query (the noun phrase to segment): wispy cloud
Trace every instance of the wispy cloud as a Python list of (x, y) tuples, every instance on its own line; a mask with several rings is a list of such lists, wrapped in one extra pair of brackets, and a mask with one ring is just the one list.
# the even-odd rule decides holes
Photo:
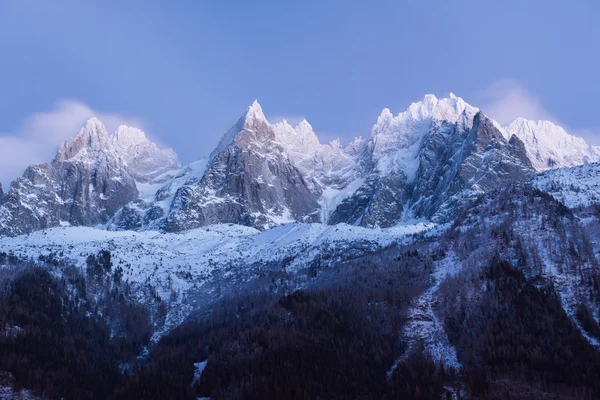
[(493, 82), (488, 88), (479, 93), (479, 103), (483, 112), (503, 125), (507, 125), (518, 117), (521, 117), (533, 120), (550, 120), (558, 123), (558, 119), (545, 109), (540, 98), (534, 95), (517, 81), (510, 79), (504, 79)]
[(55, 103), (51, 110), (33, 114), (26, 118), (15, 132), (5, 133), (0, 133), (0, 181), (6, 191), (12, 180), (21, 175), (27, 166), (52, 160), (60, 143), (76, 135), (89, 117), (95, 116), (103, 122), (110, 133), (122, 124), (127, 124), (142, 127), (142, 121), (137, 118), (128, 117), (114, 113), (96, 111), (82, 102), (71, 100), (60, 100)]
[(521, 117), (532, 120), (548, 120), (562, 127), (569, 133), (576, 136), (582, 137), (592, 145), (600, 145), (600, 134), (584, 127), (575, 127), (569, 126), (565, 123), (557, 116), (548, 111), (544, 106), (541, 98), (535, 95), (519, 82), (512, 79), (502, 79), (494, 82), (488, 87), (478, 94), (478, 103), (481, 109), (484, 113), (497, 121), (504, 127), (518, 117)]

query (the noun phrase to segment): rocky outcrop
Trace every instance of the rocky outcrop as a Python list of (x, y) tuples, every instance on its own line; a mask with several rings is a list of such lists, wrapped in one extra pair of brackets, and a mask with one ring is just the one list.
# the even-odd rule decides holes
[(290, 158), (281, 144), (277, 142), (276, 132), (266, 119), (260, 106), (256, 101), (249, 107), (248, 111), (224, 137), (210, 157), (206, 171), (199, 181), (186, 184), (176, 192), (163, 229), (169, 231), (178, 231), (216, 223), (235, 223), (265, 229), (282, 222), (299, 221), (319, 221), (319, 205), (304, 176)]
[[(152, 179), (150, 175), (144, 175), (141, 166), (148, 165), (144, 158), (152, 153), (134, 152), (127, 148), (115, 146), (121, 140), (115, 135), (109, 135), (103, 125), (97, 119), (91, 118), (77, 136), (61, 145), (53, 162), (28, 167), (23, 176), (12, 182), (10, 190), (4, 197), (0, 206), (0, 235), (16, 235), (63, 224), (92, 226), (105, 223), (116, 213), (129, 203), (138, 197), (136, 178)], [(140, 140), (133, 148), (153, 149), (154, 145), (150, 145)], [(167, 164), (156, 163), (165, 169), (175, 164), (170, 160)]]
[(471, 121), (467, 115), (463, 115), (460, 121), (451, 126), (444, 127), (426, 137), (423, 143), (419, 158), (419, 166), (416, 177), (411, 186), (408, 202), (413, 216), (443, 221), (451, 219), (455, 211), (467, 201), (472, 200), (484, 193), (518, 182), (529, 180), (534, 175), (535, 171), (525, 153), (523, 143), (514, 136), (508, 142), (496, 125), (482, 113), (478, 112)]

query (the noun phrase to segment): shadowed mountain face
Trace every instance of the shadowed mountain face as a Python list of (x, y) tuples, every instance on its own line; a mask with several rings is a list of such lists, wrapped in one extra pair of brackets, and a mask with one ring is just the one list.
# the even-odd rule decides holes
[(534, 171), (524, 151), (522, 142), (515, 137), (508, 141), (487, 117), (480, 112), (471, 118), (464, 113), (458, 122), (436, 121), (421, 139), (415, 162), (419, 164), (413, 179), (404, 171), (372, 171), (365, 182), (354, 195), (345, 200), (335, 211), (330, 222), (342, 222), (358, 224), (369, 227), (388, 227), (404, 220), (416, 218), (436, 219), (441, 221), (448, 220), (464, 202), (472, 200), (482, 193), (513, 183), (530, 179)]
[[(93, 118), (75, 138), (64, 143), (51, 163), (29, 167), (22, 177), (14, 181), (8, 193), (0, 196), (0, 235), (15, 235), (64, 223), (76, 225), (100, 225), (119, 230), (140, 230), (155, 229), (177, 232), (217, 223), (232, 223), (250, 226), (262, 230), (287, 222), (344, 223), (372, 228), (389, 226), (419, 218), (441, 222), (450, 220), (459, 208), (483, 193), (517, 182), (530, 180), (537, 170), (547, 168), (547, 164), (568, 165), (594, 159), (597, 151), (551, 123), (531, 123), (521, 119), (505, 129), (453, 94), (444, 99), (429, 95), (395, 117), (385, 108), (367, 139), (357, 138), (345, 147), (338, 141), (322, 144), (306, 119), (294, 127), (285, 122), (270, 124), (258, 103), (254, 102), (240, 119), (224, 136), (209, 157), (182, 169), (173, 150), (157, 148), (139, 129), (121, 126), (114, 135), (109, 135), (99, 121)], [(579, 145), (565, 151), (561, 146), (568, 141)], [(547, 131), (555, 134), (540, 139)]]
[(217, 149), (211, 156), (206, 172), (198, 183), (187, 185), (179, 189), (175, 195), (165, 227), (169, 231), (179, 231), (216, 223), (236, 223), (264, 229), (279, 221), (318, 221), (319, 206), (316, 197), (309, 188), (305, 178), (287, 154), (286, 149), (278, 142), (274, 128), (267, 122), (258, 103), (253, 103), (248, 112), (222, 140)]

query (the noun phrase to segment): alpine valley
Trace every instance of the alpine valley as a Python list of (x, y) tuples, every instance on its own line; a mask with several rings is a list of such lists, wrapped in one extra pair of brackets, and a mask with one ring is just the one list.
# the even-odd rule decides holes
[(98, 119), (91, 118), (76, 136), (61, 145), (53, 161), (31, 166), (4, 191), (0, 188), (0, 397), (31, 398), (375, 398), (499, 398), (600, 399), (600, 147), (590, 145), (551, 122), (518, 119), (504, 127), (454, 94), (442, 99), (429, 94), (397, 115), (384, 108), (368, 135), (343, 145), (339, 140), (322, 144), (308, 121), (270, 123), (256, 100), (223, 136), (215, 149), (197, 149), (207, 156), (184, 167), (174, 151), (154, 145), (140, 129), (123, 125), (110, 134)]

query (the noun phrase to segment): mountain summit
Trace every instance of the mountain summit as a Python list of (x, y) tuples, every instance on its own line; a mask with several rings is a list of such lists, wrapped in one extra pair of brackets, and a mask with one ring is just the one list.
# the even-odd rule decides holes
[(103, 124), (97, 118), (91, 118), (75, 137), (62, 143), (53, 162), (28, 167), (23, 176), (13, 181), (7, 194), (0, 199), (0, 234), (16, 235), (63, 224), (92, 226), (105, 223), (123, 207), (138, 197), (137, 183), (150, 181), (171, 170), (179, 168), (177, 157), (172, 150), (159, 149), (154, 143), (150, 142), (140, 130), (123, 126), (113, 135), (109, 135)]
[(271, 125), (256, 99), (223, 136), (208, 158), (182, 168), (174, 151), (153, 144), (140, 129), (121, 125), (112, 136), (97, 118), (91, 118), (74, 138), (63, 143), (51, 163), (31, 166), (0, 199), (0, 234), (14, 235), (65, 223), (76, 225), (102, 225), (114, 229), (159, 229), (167, 231), (181, 231), (216, 223), (231, 223), (251, 226), (263, 230), (285, 222), (345, 223), (367, 227), (386, 227), (416, 219), (447, 221), (462, 207), (484, 193), (516, 182), (529, 181), (535, 173), (551, 168), (575, 166), (600, 160), (600, 150), (547, 121), (534, 122), (519, 118), (504, 128), (456, 95), (451, 94), (447, 99), (428, 95), (397, 115), (384, 108), (373, 127), (369, 138), (357, 138), (345, 147), (338, 141), (322, 144), (307, 119), (294, 126), (285, 121)]

